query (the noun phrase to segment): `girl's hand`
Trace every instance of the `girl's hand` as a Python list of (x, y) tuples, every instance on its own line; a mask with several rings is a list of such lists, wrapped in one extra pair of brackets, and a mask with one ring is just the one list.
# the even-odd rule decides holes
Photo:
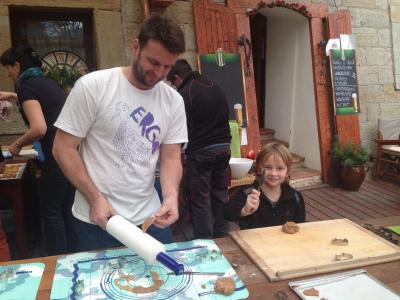
[(259, 206), (259, 202), (260, 192), (255, 189), (252, 189), (252, 190), (248, 196), (247, 197), (245, 206), (242, 208), (241, 213), (241, 217), (246, 216), (251, 214), (257, 210)]

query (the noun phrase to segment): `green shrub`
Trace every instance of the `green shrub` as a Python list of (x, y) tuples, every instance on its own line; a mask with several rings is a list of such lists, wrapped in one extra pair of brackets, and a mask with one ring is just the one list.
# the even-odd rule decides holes
[(62, 89), (70, 88), (74, 86), (74, 84), (82, 75), (77, 69), (73, 68), (67, 68), (63, 66), (57, 66), (50, 69), (46, 69), (44, 73), (45, 73), (45, 76), (52, 79), (58, 83)]
[(370, 162), (370, 156), (364, 146), (354, 144), (351, 140), (345, 144), (345, 145), (341, 146), (337, 143), (334, 144), (331, 154), (332, 154), (333, 158), (337, 160), (341, 165), (346, 166), (353, 166), (364, 165), (369, 166)]

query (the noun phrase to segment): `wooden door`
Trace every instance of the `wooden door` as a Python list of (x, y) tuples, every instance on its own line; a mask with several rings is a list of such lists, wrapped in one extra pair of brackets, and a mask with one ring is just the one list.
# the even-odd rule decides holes
[[(244, 12), (238, 12), (222, 4), (215, 3), (211, 0), (193, 0), (194, 15), (198, 54), (215, 53), (218, 48), (222, 48), (225, 52), (240, 53), (243, 62), (246, 62), (246, 57), (243, 47), (238, 47), (238, 38), (242, 35), (250, 39), (250, 29), (248, 17)], [(252, 57), (251, 54), (247, 55), (247, 64), (249, 67), (250, 75), (244, 75), (245, 93), (245, 100), (247, 115), (246, 114), (247, 124), (247, 135), (248, 145), (240, 147), (242, 156), (246, 156), (250, 149), (256, 152), (260, 149), (259, 130), (257, 107), (254, 82)], [(239, 31), (243, 28), (247, 29), (243, 32)], [(242, 26), (243, 22), (246, 26)]]
[[(342, 144), (346, 143), (348, 141), (352, 141), (357, 144), (361, 143), (360, 142), (360, 137), (359, 114), (353, 114), (349, 115), (335, 115), (335, 132), (337, 135), (339, 143)], [(331, 39), (335, 38), (339, 38), (340, 34), (352, 34), (350, 10), (339, 10), (328, 15), (328, 38)]]
[[(320, 153), (321, 159), (321, 174), (324, 182), (328, 182), (328, 173), (330, 162), (329, 152), (331, 148), (334, 135), (337, 134), (339, 141), (343, 143), (348, 140), (352, 140), (359, 144), (360, 138), (359, 115), (333, 115), (333, 102), (330, 96), (330, 86), (326, 66), (328, 59), (322, 46), (328, 38), (337, 38), (341, 34), (351, 34), (351, 25), (350, 12), (342, 9), (329, 15), (327, 3), (304, 3), (298, 7), (299, 14), (306, 12), (310, 25), (311, 45), (315, 95), (316, 99), (316, 115), (318, 127)], [(272, 0), (261, 1), (257, 0), (227, 0), (225, 5), (216, 3), (211, 0), (193, 0), (195, 23), (198, 49), (198, 53), (214, 53), (219, 46), (234, 52), (239, 51), (244, 61), (245, 57), (243, 47), (237, 47), (237, 40), (242, 36), (251, 39), (249, 18), (246, 12), (250, 9), (257, 9), (266, 5), (272, 5), (276, 2)], [(242, 157), (249, 148), (255, 150), (260, 149), (258, 117), (253, 65), (252, 57), (250, 54), (249, 63), (251, 70), (250, 76), (245, 76), (247, 117), (249, 121), (248, 128), (248, 148), (242, 146)]]

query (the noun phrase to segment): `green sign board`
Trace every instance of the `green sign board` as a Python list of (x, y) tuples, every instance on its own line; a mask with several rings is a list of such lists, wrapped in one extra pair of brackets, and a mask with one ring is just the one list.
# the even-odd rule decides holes
[(224, 90), (227, 96), (229, 103), (229, 111), (230, 119), (235, 120), (234, 107), (235, 104), (241, 104), (244, 118), (246, 118), (245, 91), (244, 78), (240, 54), (236, 53), (224, 53), (223, 55), (225, 63), (221, 66), (218, 65), (216, 54), (201, 54), (198, 56), (199, 66), (199, 70), (202, 74), (219, 84)]
[(334, 104), (335, 114), (350, 114), (359, 113), (358, 90), (356, 67), (355, 50), (353, 49), (332, 49), (330, 57), (331, 75), (332, 80)]

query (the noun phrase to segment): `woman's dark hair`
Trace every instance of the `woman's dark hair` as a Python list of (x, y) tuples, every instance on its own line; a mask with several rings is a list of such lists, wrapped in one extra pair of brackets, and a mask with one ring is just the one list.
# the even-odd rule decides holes
[(33, 67), (41, 67), (42, 64), (38, 56), (31, 47), (24, 45), (13, 47), (8, 49), (2, 54), (0, 58), (0, 62), (3, 66), (8, 65), (14, 65), (17, 61), (20, 65), (20, 74), (27, 69)]
[(182, 54), (185, 50), (185, 43), (184, 34), (181, 28), (174, 22), (172, 20), (155, 13), (153, 13), (145, 22), (141, 28), (138, 37), (139, 43), (141, 48), (145, 47), (149, 39), (152, 39), (160, 43), (171, 53), (176, 54)]

